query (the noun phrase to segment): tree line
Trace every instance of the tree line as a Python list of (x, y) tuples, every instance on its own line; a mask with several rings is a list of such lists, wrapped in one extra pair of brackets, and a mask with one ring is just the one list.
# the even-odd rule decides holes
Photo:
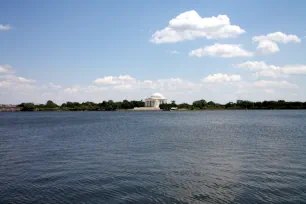
[[(192, 104), (185, 103), (177, 104), (174, 100), (167, 104), (161, 104), (160, 107), (163, 110), (170, 110), (171, 108), (175, 108), (183, 110), (218, 110), (227, 109), (231, 110), (248, 109), (306, 109), (306, 102), (288, 102), (283, 100), (273, 101), (269, 101), (255, 102), (244, 100), (238, 100), (235, 102), (229, 102), (225, 104), (216, 103), (212, 101), (207, 102), (206, 100), (202, 99), (193, 102)], [(108, 111), (125, 110), (132, 109), (136, 107), (144, 107), (145, 103), (142, 101), (130, 101), (126, 100), (115, 102), (111, 100), (107, 101), (103, 101), (102, 103), (86, 102), (81, 103), (77, 102), (68, 102), (58, 105), (50, 100), (44, 104), (40, 104), (36, 105), (33, 103), (22, 103), (17, 107), (20, 107), (22, 111)]]
[(210, 109), (234, 109), (232, 110), (239, 109), (291, 109), (306, 109), (306, 102), (297, 102), (299, 101), (291, 102), (293, 101), (288, 102), (283, 100), (273, 101), (260, 101), (256, 102), (245, 100), (238, 100), (235, 102), (229, 102), (225, 104), (216, 103), (212, 101), (207, 102), (206, 100), (202, 99), (203, 100), (194, 101), (191, 105), (186, 103), (181, 104), (177, 105), (178, 110), (179, 109), (201, 110)]
[(103, 101), (102, 103), (86, 102), (81, 103), (77, 102), (67, 102), (60, 105), (58, 105), (52, 101), (50, 100), (43, 104), (36, 105), (33, 103), (21, 103), (21, 104), (17, 106), (23, 108), (20, 110), (25, 111), (113, 111), (121, 109), (132, 109), (136, 107), (144, 107), (145, 103), (142, 101), (132, 101), (124, 100), (119, 102), (115, 102), (111, 100), (107, 101)]
[(195, 101), (190, 105), (186, 103), (177, 105), (178, 108), (181, 109), (199, 110), (210, 109), (306, 109), (306, 102), (297, 102), (299, 101), (293, 102), (288, 102), (283, 100), (273, 101), (262, 101), (254, 102), (246, 100), (238, 100), (235, 102), (229, 102), (225, 104), (216, 103), (212, 101), (207, 102), (203, 99), (201, 100)]

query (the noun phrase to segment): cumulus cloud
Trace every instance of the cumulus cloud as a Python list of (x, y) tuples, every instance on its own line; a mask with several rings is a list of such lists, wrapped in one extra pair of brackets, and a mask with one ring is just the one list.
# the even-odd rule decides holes
[(6, 25), (0, 24), (0, 31), (6, 31), (11, 29), (11, 26), (10, 25)]
[(250, 57), (254, 55), (252, 53), (245, 50), (240, 46), (242, 45), (232, 44), (217, 44), (219, 43), (210, 46), (207, 46), (203, 48), (196, 49), (189, 52), (189, 56), (195, 56), (200, 57), (204, 56), (219, 57), (225, 58), (242, 57)]
[(118, 76), (106, 77), (96, 79), (93, 83), (94, 83), (100, 86), (105, 86), (115, 90), (125, 90), (127, 91), (140, 90), (144, 91), (149, 90), (165, 90), (169, 91), (182, 90), (190, 90), (197, 87), (197, 84), (192, 82), (188, 81), (178, 78), (169, 78), (165, 79), (149, 80), (138, 80), (128, 75), (129, 77)]
[(187, 40), (192, 40), (198, 38), (214, 39), (227, 38), (235, 37), (246, 32), (237, 25), (231, 25), (230, 18), (226, 15), (221, 15), (204, 18), (202, 18), (196, 11), (192, 10), (180, 14), (173, 19), (169, 21), (168, 26), (161, 30), (157, 30), (152, 36), (151, 42), (156, 44), (167, 43), (173, 43), (182, 41)]
[(273, 65), (269, 65), (262, 61), (248, 61), (237, 65), (238, 68), (242, 68), (252, 70), (250, 71), (255, 71), (255, 76), (261, 77), (260, 76), (266, 77), (270, 77), (277, 78), (283, 76), (283, 73), (280, 67)]
[(259, 43), (257, 47), (257, 50), (265, 54), (273, 53), (278, 52), (279, 52), (279, 49), (280, 51), (278, 44), (270, 40), (261, 40), (263, 41), (259, 41)]
[(254, 82), (254, 86), (257, 87), (263, 88), (268, 87), (287, 88), (299, 88), (299, 86), (295, 84), (290, 83), (286, 81), (273, 81), (259, 80), (261, 81)]
[(234, 82), (241, 81), (241, 76), (239, 75), (230, 75), (218, 73), (218, 74), (209, 75), (202, 80), (205, 83), (213, 83), (230, 82)]
[(104, 76), (106, 77), (96, 79), (94, 82), (95, 84), (99, 85), (103, 85), (116, 84), (115, 80), (114, 82), (114, 77), (112, 76)]
[(64, 89), (64, 92), (69, 93), (75, 93), (79, 91), (79, 89), (77, 88), (68, 88)]
[(283, 75), (279, 72), (281, 71), (273, 70), (262, 70), (257, 72), (254, 74), (254, 75), (258, 77), (266, 77), (277, 78), (282, 76)]
[(125, 84), (127, 82), (135, 81), (135, 78), (132, 77), (128, 75), (119, 75), (121, 76), (116, 77), (118, 76), (106, 76), (102, 78), (97, 78), (99, 79), (94, 80), (94, 84), (99, 85), (108, 85), (121, 84)]
[(274, 53), (279, 52), (280, 51), (279, 47), (277, 43), (283, 44), (294, 43), (299, 43), (302, 41), (301, 40), (298, 36), (294, 35), (288, 35), (281, 32), (275, 32), (265, 35), (255, 36), (252, 38), (253, 42), (258, 42), (257, 50), (265, 54)]
[(243, 68), (251, 70), (259, 70), (274, 69), (278, 69), (278, 67), (273, 65), (267, 65), (265, 62), (261, 61), (248, 61), (237, 65), (238, 68)]
[(83, 86), (78, 85), (74, 85), (74, 86), (62, 89), (59, 90), (63, 90), (64, 93), (73, 94), (71, 95), (79, 94), (77, 95), (88, 94), (93, 94), (102, 93), (107, 90), (111, 90), (110, 89), (106, 87), (102, 87), (93, 85)]
[(295, 43), (300, 43), (301, 41), (301, 40), (298, 36), (294, 35), (288, 35), (281, 32), (276, 32), (265, 35), (255, 36), (254, 36), (252, 41), (259, 42), (263, 40), (270, 40), (274, 42), (285, 44), (292, 42)]
[(0, 74), (11, 74), (15, 73), (15, 72), (10, 65), (0, 65)]
[(0, 75), (0, 79), (3, 79), (12, 83), (33, 83), (37, 81), (32, 79), (27, 79), (23, 77), (19, 77), (12, 74), (7, 74), (9, 75)]
[(36, 80), (28, 79), (22, 77), (18, 77), (16, 78), (18, 82), (25, 83), (32, 83), (36, 82)]
[(9, 93), (12, 93), (16, 91), (17, 90), (21, 90), (32, 89), (36, 87), (33, 85), (32, 84), (36, 82), (36, 80), (24, 78), (25, 77), (16, 76), (15, 72), (11, 66), (9, 65), (1, 65), (0, 68), (0, 87), (1, 89), (5, 88), (6, 89), (10, 89)]
[(291, 65), (283, 66), (269, 65), (262, 61), (248, 61), (237, 65), (238, 68), (242, 68), (252, 70), (250, 71), (255, 71), (255, 75), (257, 76), (272, 77), (274, 78), (283, 77), (290, 75), (301, 75), (306, 74), (306, 65)]
[(282, 71), (286, 74), (293, 75), (306, 74), (306, 65), (288, 65), (283, 67), (282, 66)]

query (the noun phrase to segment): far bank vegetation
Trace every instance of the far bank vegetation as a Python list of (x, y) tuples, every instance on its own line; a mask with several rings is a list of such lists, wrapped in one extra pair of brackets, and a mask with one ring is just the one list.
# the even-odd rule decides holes
[[(244, 100), (239, 100), (235, 102), (229, 102), (225, 104), (216, 103), (212, 101), (207, 102), (206, 100), (202, 99), (193, 102), (192, 104), (184, 103), (178, 104), (177, 105), (175, 101), (171, 101), (171, 103), (165, 104), (161, 104), (160, 107), (163, 110), (170, 110), (171, 108), (175, 108), (178, 110), (230, 110), (253, 109), (306, 109), (306, 102), (288, 102), (283, 100), (275, 101), (271, 101), (255, 102)], [(78, 103), (80, 102), (67, 102), (59, 105), (50, 100), (43, 104), (26, 103), (22, 103), (17, 107), (21, 108), (21, 111), (109, 111), (124, 110), (128, 110), (132, 109), (136, 107), (144, 107), (145, 103), (142, 101), (131, 101), (125, 100), (117, 102), (111, 100), (107, 101), (104, 101), (100, 103), (88, 102)]]

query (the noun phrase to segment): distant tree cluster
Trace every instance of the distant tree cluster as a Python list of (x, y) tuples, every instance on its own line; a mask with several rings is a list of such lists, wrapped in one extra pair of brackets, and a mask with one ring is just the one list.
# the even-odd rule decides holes
[(121, 102), (115, 102), (111, 100), (107, 101), (103, 101), (102, 103), (86, 102), (81, 103), (77, 102), (66, 102), (59, 106), (52, 101), (50, 100), (45, 104), (34, 105), (33, 103), (23, 103), (17, 106), (22, 108), (22, 111), (113, 111), (121, 109), (132, 109), (135, 107), (144, 107), (145, 103), (142, 101), (131, 101), (125, 100)]
[(306, 109), (306, 102), (297, 102), (299, 101), (293, 102), (287, 102), (283, 100), (275, 101), (271, 101), (255, 102), (244, 100), (239, 100), (235, 103), (227, 103), (225, 106), (225, 108), (232, 109)]
[(306, 102), (287, 102), (283, 100), (275, 101), (271, 101), (255, 102), (244, 100), (237, 100), (237, 103), (231, 102), (224, 104), (222, 104), (216, 103), (212, 101), (207, 102), (207, 101), (203, 99), (195, 101), (194, 101), (191, 105), (187, 103), (178, 104), (178, 105), (174, 103), (164, 105), (163, 103), (160, 107), (160, 108), (164, 110), (170, 110), (172, 106), (173, 107), (177, 107), (178, 109), (197, 110), (206, 110), (227, 109), (306, 109)]
[[(177, 105), (175, 101), (171, 101), (171, 103), (165, 104), (161, 104), (160, 107), (163, 110), (169, 110), (172, 108), (182, 109), (189, 110), (218, 110), (227, 109), (231, 110), (242, 109), (306, 109), (306, 102), (288, 102), (283, 100), (275, 101), (271, 101), (255, 102), (244, 100), (239, 100), (235, 102), (230, 102), (225, 104), (221, 104), (211, 101), (207, 102), (206, 100), (202, 99), (195, 101), (191, 104), (186, 103), (178, 104)], [(123, 110), (132, 109), (136, 107), (144, 107), (145, 103), (142, 101), (130, 101), (126, 100), (115, 102), (111, 100), (107, 101), (103, 101), (102, 103), (86, 102), (81, 103), (77, 102), (68, 102), (58, 105), (50, 100), (43, 104), (36, 105), (32, 103), (23, 103), (17, 106), (23, 111), (108, 111)]]
[(166, 110), (170, 110), (172, 108), (176, 108), (177, 106), (175, 102), (176, 101), (171, 101), (171, 103), (167, 104), (166, 103), (162, 104), (161, 103), (159, 107), (161, 108), (159, 109)]

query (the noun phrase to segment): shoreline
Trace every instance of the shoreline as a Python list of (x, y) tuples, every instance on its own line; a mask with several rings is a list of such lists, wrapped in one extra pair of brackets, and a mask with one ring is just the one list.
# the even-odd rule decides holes
[(276, 111), (276, 110), (280, 111), (299, 110), (305, 110), (306, 112), (306, 109), (300, 108), (302, 109), (210, 109), (194, 110), (182, 109), (174, 110), (168, 111), (170, 110), (137, 110), (131, 109), (113, 110), (109, 111), (105, 110), (41, 110), (27, 111), (17, 110), (11, 111), (13, 110), (0, 110), (0, 113), (5, 112), (5, 113), (14, 112), (188, 112), (186, 111), (193, 112), (197, 112), (216, 111)]

